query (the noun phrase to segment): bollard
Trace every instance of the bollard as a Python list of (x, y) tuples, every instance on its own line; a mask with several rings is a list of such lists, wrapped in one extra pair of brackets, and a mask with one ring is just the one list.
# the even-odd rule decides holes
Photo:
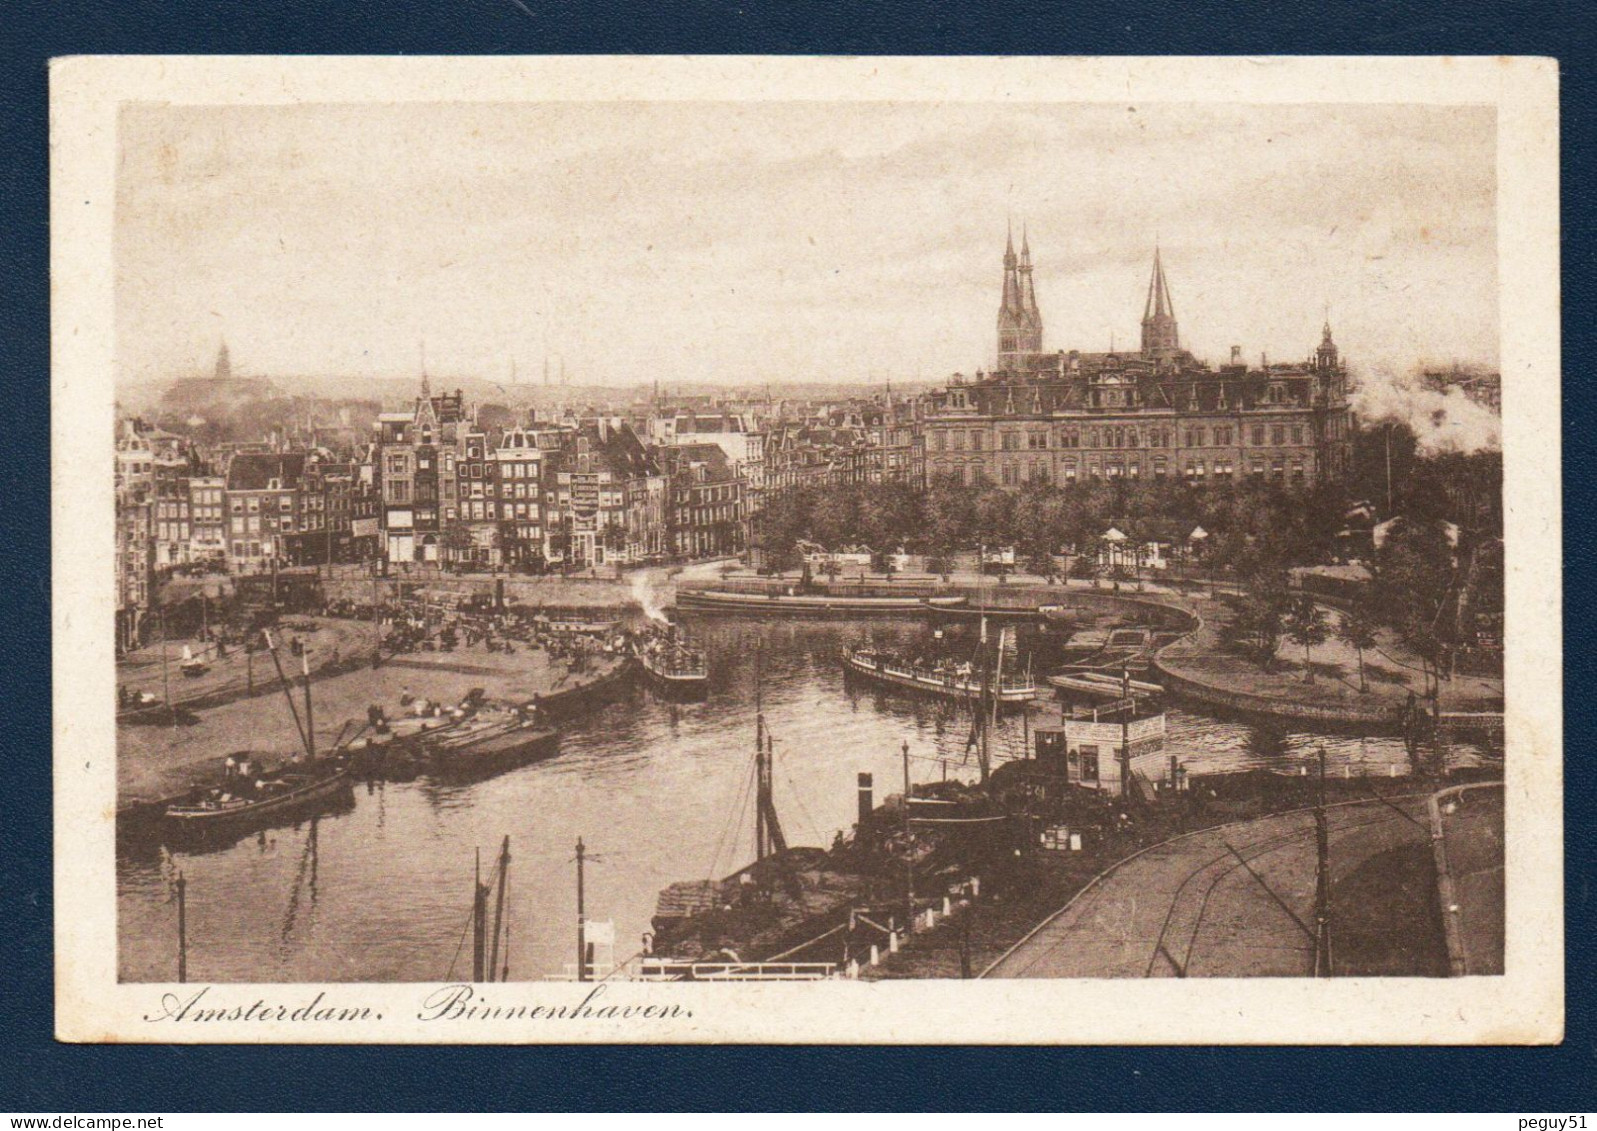
[(1389, 764), (1389, 776), (1394, 778), (1398, 776), (1398, 766), (1395, 764)]
[(872, 944), (870, 948), (870, 965), (874, 966), (878, 964), (880, 960), (879, 947), (877, 944)]
[(889, 934), (889, 949), (890, 953), (898, 953), (900, 944), (898, 932), (894, 931)]
[(952, 907), (950, 899), (946, 894), (943, 899), (942, 913), (944, 917), (946, 917), (951, 914)]
[(971, 877), (971, 891), (972, 897), (979, 897), (980, 893), (980, 880), (979, 876)]
[(850, 959), (847, 968), (847, 977), (850, 979), (858, 979), (860, 969), (858, 961), (854, 959)]

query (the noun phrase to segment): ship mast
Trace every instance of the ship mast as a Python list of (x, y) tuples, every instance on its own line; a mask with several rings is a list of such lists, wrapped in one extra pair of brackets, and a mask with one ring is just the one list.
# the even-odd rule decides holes
[(763, 717), (763, 641), (756, 652), (756, 789), (756, 861), (763, 860), (770, 855), (787, 851), (787, 843), (774, 805), (773, 788), (773, 740)]

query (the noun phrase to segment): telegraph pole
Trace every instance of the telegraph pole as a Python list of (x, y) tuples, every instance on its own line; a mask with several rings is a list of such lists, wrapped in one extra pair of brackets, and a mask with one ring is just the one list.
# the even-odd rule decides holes
[(1122, 798), (1131, 797), (1131, 765), (1129, 753), (1129, 720), (1133, 709), (1123, 705), (1130, 700), (1130, 685), (1129, 662), (1123, 667), (1121, 716), (1122, 738), (1120, 754), (1121, 770)]
[(186, 906), (186, 879), (180, 870), (176, 879), (178, 937), (178, 982), (184, 984), (187, 980)]
[(577, 891), (577, 981), (582, 982), (588, 981), (585, 922), (584, 859), (585, 847), (579, 835), (576, 847)]
[(914, 914), (915, 891), (914, 886), (914, 856), (910, 825), (910, 803), (911, 789), (909, 747), (906, 740), (901, 744), (903, 777), (903, 829), (906, 857), (906, 922), (912, 921)]
[(1330, 890), (1328, 828), (1325, 804), (1325, 784), (1326, 752), (1323, 744), (1318, 751), (1319, 778), (1315, 816), (1317, 851), (1317, 881), (1316, 885), (1314, 971), (1315, 977), (1330, 977), (1332, 972), (1330, 925)]

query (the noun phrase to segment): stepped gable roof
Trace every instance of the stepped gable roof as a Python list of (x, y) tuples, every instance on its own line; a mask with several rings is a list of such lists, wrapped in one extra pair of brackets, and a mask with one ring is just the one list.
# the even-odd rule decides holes
[(303, 453), (238, 453), (228, 463), (227, 490), (267, 490), (272, 480), (277, 480), (283, 489), (297, 488), (304, 473), (305, 458)]

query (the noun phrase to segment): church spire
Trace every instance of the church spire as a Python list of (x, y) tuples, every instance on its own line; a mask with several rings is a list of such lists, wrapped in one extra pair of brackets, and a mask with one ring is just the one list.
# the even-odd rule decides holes
[(998, 336), (997, 371), (1009, 371), (1018, 368), (1024, 356), (1041, 351), (1041, 320), (1037, 308), (1032, 282), (1032, 269), (1028, 238), (1023, 228), (1022, 252), (1018, 258), (1014, 252), (1012, 222), (1008, 227), (1004, 260), (1003, 288), (997, 322)]
[(1168, 358), (1179, 351), (1179, 334), (1169, 287), (1162, 264), (1161, 252), (1157, 244), (1142, 324), (1142, 355), (1149, 358)]

